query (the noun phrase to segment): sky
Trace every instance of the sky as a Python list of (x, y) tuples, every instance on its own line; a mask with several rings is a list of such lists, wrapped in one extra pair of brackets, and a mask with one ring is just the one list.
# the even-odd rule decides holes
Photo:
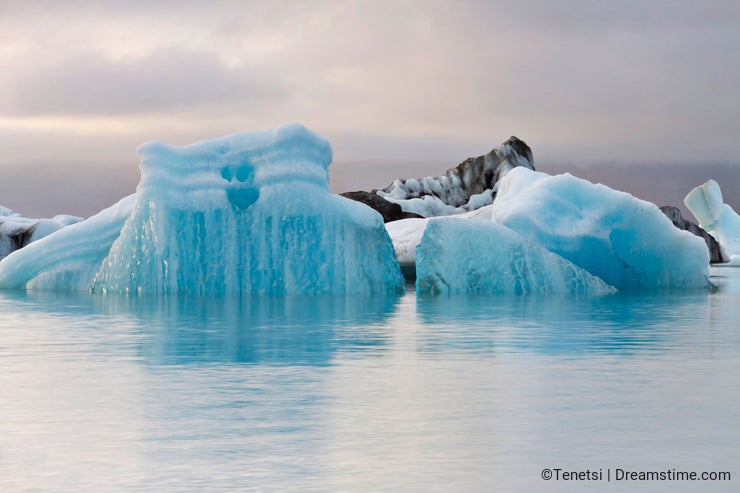
[(0, 204), (32, 217), (69, 213), (88, 216), (133, 191), (138, 181), (137, 145), (154, 139), (178, 146), (239, 131), (260, 130), (296, 121), (327, 137), (333, 145), (332, 190), (378, 188), (395, 178), (438, 174), (468, 157), (485, 153), (514, 134), (533, 148), (537, 170), (573, 172), (596, 181), (617, 179), (623, 188), (651, 201), (669, 200), (676, 206), (698, 180), (717, 176), (727, 201), (738, 210), (740, 183), (740, 1), (685, 0), (437, 1), (248, 1), (116, 0), (0, 1)]

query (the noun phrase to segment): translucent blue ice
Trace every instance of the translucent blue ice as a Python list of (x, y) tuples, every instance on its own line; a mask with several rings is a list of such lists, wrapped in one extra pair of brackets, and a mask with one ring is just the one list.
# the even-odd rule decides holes
[(139, 148), (142, 175), (133, 212), (93, 281), (93, 291), (127, 293), (210, 293), (306, 294), (387, 292), (403, 289), (403, 280), (393, 247), (380, 215), (363, 204), (329, 193), (328, 167), (332, 159), (331, 145), (323, 138), (298, 124), (289, 124), (273, 130), (237, 134), (180, 148), (171, 147), (161, 143), (147, 143)]
[(493, 204), (493, 220), (507, 226), (526, 238), (563, 257), (617, 288), (692, 288), (708, 286), (709, 258), (706, 246), (702, 239), (688, 232), (675, 228), (669, 219), (653, 204), (600, 184), (594, 184), (567, 174), (552, 176), (520, 167), (512, 170), (501, 180), (498, 194)]
[(140, 146), (141, 178), (136, 194), (119, 205), (88, 220), (66, 228), (15, 253), (0, 262), (0, 287), (35, 289), (84, 289), (99, 293), (175, 293), (206, 294), (234, 293), (275, 295), (288, 294), (326, 294), (398, 292), (405, 286), (394, 250), (380, 215), (365, 205), (328, 192), (328, 168), (333, 156), (328, 141), (300, 125), (291, 124), (272, 130), (232, 135), (179, 148), (151, 142)]
[(611, 294), (616, 290), (603, 281), (541, 246), (523, 238), (511, 229), (491, 221), (450, 218), (431, 219), (426, 227), (420, 244), (416, 251), (416, 291), (421, 294), (548, 294)]

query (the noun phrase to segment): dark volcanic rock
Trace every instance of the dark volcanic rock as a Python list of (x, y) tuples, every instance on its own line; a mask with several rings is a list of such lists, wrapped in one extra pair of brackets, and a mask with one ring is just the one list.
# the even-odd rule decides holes
[(728, 261), (724, 257), (719, 244), (716, 239), (696, 224), (683, 218), (679, 209), (672, 206), (661, 206), (660, 209), (673, 223), (679, 229), (688, 231), (699, 237), (703, 238), (707, 246), (710, 256), (710, 263), (722, 263)]
[(377, 211), (382, 215), (384, 222), (389, 222), (401, 219), (410, 218), (417, 218), (422, 217), (416, 214), (404, 212), (399, 204), (386, 200), (375, 193), (363, 191), (356, 191), (354, 192), (346, 192), (339, 194), (345, 197), (365, 204)]

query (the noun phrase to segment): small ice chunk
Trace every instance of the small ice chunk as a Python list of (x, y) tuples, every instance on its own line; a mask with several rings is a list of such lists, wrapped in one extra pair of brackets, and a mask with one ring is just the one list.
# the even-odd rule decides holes
[(702, 185), (695, 188), (685, 197), (684, 202), (687, 207), (694, 215), (702, 228), (713, 236), (719, 243), (725, 255), (732, 260), (733, 256), (740, 256), (740, 217), (729, 205), (724, 203), (720, 188), (716, 181), (710, 180)]

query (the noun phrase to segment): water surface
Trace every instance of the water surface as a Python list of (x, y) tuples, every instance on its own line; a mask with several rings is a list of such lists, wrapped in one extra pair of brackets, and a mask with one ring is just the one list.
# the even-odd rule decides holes
[[(0, 492), (254, 491), (738, 491), (740, 481), (740, 269), (716, 268), (712, 272), (718, 290), (595, 297), (444, 297), (418, 299), (412, 291), (396, 298), (341, 297), (237, 300), (232, 298), (134, 299), (42, 293), (0, 292)], [(569, 482), (540, 479), (543, 468), (655, 471), (731, 471), (733, 480), (721, 482)]]

